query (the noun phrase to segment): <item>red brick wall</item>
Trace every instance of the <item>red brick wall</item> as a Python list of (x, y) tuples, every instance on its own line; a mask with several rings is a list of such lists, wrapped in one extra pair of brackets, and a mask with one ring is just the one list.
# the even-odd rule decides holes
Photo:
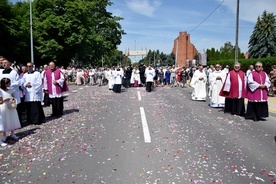
[[(186, 64), (186, 60), (189, 59), (190, 61), (193, 60), (195, 55), (199, 53), (198, 52), (194, 45), (190, 42), (190, 34), (187, 34), (187, 32), (180, 32), (178, 37), (174, 40), (174, 44), (172, 52), (176, 55), (177, 53), (176, 60), (177, 58), (176, 64), (180, 67), (189, 65), (188, 64), (187, 62)], [(176, 48), (179, 51), (177, 52), (176, 53)]]

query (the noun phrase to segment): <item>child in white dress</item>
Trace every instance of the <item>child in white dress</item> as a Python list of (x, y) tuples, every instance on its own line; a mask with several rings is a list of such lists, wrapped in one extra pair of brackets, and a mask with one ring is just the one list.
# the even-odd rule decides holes
[(1, 86), (0, 92), (1, 90), (3, 100), (3, 104), (0, 105), (0, 110), (2, 118), (3, 137), (2, 137), (1, 141), (4, 142), (6, 141), (7, 135), (6, 137), (6, 132), (11, 131), (11, 138), (17, 140), (20, 138), (14, 134), (14, 130), (21, 128), (21, 127), (18, 116), (17, 110), (14, 108), (10, 108), (9, 109), (8, 104), (14, 101), (15, 99), (12, 95), (12, 91), (9, 90), (9, 88), (11, 84), (11, 82), (9, 78), (2, 78), (1, 81)]
[[(4, 131), (3, 130), (2, 116), (0, 112), (0, 132)], [(0, 105), (3, 104), (2, 92), (0, 90)], [(7, 145), (8, 144), (4, 143), (1, 139), (0, 142), (0, 146), (3, 147)]]

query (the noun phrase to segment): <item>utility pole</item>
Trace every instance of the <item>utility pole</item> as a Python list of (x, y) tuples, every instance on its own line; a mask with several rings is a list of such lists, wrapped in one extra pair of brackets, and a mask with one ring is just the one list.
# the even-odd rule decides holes
[[(134, 51), (136, 51), (136, 40), (134, 40)], [(135, 55), (135, 63), (136, 61), (136, 53)]]
[(154, 66), (156, 66), (155, 54), (155, 50), (153, 51), (154, 53)]
[(30, 35), (31, 49), (31, 61), (35, 67), (34, 60), (33, 44), (33, 36), (32, 23), (33, 25), (32, 20), (32, 0), (30, 0)]
[(238, 47), (239, 49), (238, 42), (239, 27), (239, 0), (237, 0), (237, 5), (236, 20), (236, 35), (235, 50), (235, 63), (238, 62)]

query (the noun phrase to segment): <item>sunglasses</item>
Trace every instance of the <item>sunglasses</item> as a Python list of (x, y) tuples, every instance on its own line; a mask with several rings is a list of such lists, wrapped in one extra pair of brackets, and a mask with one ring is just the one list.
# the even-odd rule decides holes
[(29, 65), (28, 65), (27, 67), (33, 67)]
[(254, 67), (259, 68), (263, 66), (257, 65)]

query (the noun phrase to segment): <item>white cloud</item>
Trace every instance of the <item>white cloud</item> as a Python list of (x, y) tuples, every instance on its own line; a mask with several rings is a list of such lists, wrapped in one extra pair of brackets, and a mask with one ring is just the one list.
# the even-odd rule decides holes
[[(276, 12), (276, 0), (240, 0), (239, 11), (239, 16), (240, 20), (242, 20), (255, 23), (257, 19), (258, 16), (263, 14), (263, 13), (266, 9), (267, 11), (275, 14)], [(224, 1), (223, 4), (225, 6), (232, 11), (233, 14), (236, 14), (237, 6), (237, 1), (235, 0), (227, 0), (229, 1)], [(221, 2), (221, 0), (217, 0), (220, 2)]]
[(126, 3), (129, 8), (135, 12), (149, 17), (153, 17), (154, 12), (159, 8), (161, 4), (162, 4), (160, 0), (125, 0)]

